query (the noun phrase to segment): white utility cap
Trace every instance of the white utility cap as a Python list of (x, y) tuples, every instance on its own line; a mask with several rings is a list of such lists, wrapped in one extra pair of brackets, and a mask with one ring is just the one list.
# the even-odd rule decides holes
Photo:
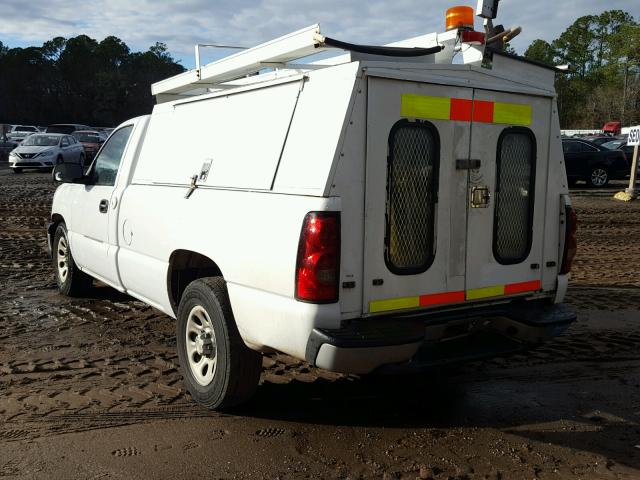
[(498, 7), (499, 0), (478, 0), (476, 11), (476, 15), (483, 18), (488, 19), (494, 19), (497, 17)]

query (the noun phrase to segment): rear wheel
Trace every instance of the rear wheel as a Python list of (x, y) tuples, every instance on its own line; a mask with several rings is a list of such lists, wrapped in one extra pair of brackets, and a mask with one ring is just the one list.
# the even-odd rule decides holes
[(57, 227), (52, 246), (52, 259), (56, 274), (56, 278), (59, 290), (63, 295), (72, 296), (78, 296), (86, 292), (92, 286), (92, 277), (79, 270), (73, 258), (69, 244), (66, 226), (61, 224)]
[(602, 167), (595, 167), (592, 171), (587, 179), (587, 184), (592, 187), (603, 187), (607, 185), (609, 181), (608, 172), (606, 168)]
[(195, 401), (210, 409), (221, 409), (234, 406), (244, 402), (252, 396), (258, 386), (262, 362), (261, 354), (250, 349), (245, 345), (237, 330), (223, 277), (209, 277), (193, 281), (188, 285), (180, 301), (177, 319), (177, 344), (179, 359), (186, 387)]
[(22, 173), (23, 172), (22, 168), (13, 168), (13, 173), (18, 174)]

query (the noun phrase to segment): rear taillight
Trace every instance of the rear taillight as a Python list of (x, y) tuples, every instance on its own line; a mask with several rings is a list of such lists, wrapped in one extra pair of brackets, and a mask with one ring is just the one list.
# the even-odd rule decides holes
[(297, 256), (295, 297), (297, 300), (314, 303), (333, 303), (338, 301), (338, 290), (340, 255), (340, 212), (310, 212), (305, 216), (300, 237)]
[(567, 274), (571, 272), (572, 264), (577, 251), (577, 215), (571, 206), (566, 206), (566, 229), (564, 247), (563, 256), (560, 274)]

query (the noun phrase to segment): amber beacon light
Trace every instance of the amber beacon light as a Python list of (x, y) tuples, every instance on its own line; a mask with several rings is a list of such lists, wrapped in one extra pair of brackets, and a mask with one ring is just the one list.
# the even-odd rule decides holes
[(467, 6), (456, 6), (448, 9), (446, 12), (446, 30), (458, 29), (460, 28), (473, 30), (474, 24), (474, 8)]

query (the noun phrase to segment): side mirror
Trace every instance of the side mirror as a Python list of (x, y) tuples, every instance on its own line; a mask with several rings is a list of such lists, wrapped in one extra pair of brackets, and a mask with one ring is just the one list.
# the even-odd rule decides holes
[(57, 182), (66, 183), (83, 183), (80, 181), (84, 179), (84, 173), (83, 168), (80, 164), (70, 163), (63, 163), (56, 166), (53, 171), (53, 180)]

